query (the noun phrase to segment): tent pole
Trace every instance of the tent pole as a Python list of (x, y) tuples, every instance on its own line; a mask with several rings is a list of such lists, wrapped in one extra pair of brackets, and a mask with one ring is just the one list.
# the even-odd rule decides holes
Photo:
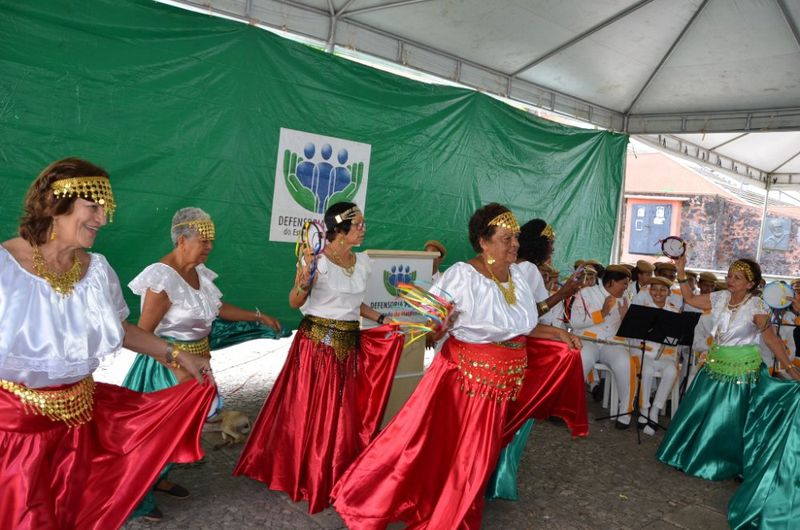
[(618, 204), (618, 209), (615, 227), (614, 237), (611, 250), (609, 264), (617, 263), (621, 260), (622, 252), (622, 240), (624, 232), (622, 222), (625, 210), (625, 192), (627, 165), (627, 148), (623, 161), (622, 179)]
[(772, 177), (768, 174), (765, 184), (765, 197), (760, 229), (755, 261), (759, 263), (761, 258), (764, 237), (764, 232), (766, 224), (770, 189), (771, 185)]

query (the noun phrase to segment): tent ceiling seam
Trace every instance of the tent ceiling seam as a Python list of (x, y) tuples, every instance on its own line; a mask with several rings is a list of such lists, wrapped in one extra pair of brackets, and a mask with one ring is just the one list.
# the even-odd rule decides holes
[(629, 115), (642, 96), (650, 86), (652, 82), (679, 44), (694, 22), (711, 0), (703, 0), (703, 2), (698, 8), (684, 27), (650, 75), (647, 80), (636, 95), (627, 109), (624, 114)]
[(609, 18), (594, 26), (566, 42), (561, 44), (533, 60), (524, 66), (509, 74), (511, 78), (517, 77), (522, 73), (530, 69), (553, 56), (576, 44), (595, 33), (629, 15), (653, 1), (654, 0), (640, 0), (639, 2), (617, 13)]
[(793, 36), (798, 47), (800, 48), (800, 32), (798, 29), (797, 25), (789, 13), (787, 7), (786, 9), (785, 0), (776, 0), (777, 5), (785, 22), (786, 22)]
[(735, 137), (716, 145), (709, 148), (712, 151), (736, 141), (748, 135), (750, 133), (743, 133)]
[(798, 151), (782, 163), (773, 169), (773, 170), (769, 173), (774, 174), (781, 168), (799, 156), (800, 156), (800, 151)]

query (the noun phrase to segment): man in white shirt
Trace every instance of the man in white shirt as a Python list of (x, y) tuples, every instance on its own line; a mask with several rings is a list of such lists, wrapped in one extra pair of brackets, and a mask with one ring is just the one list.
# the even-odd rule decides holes
[(630, 413), (632, 409), (632, 389), (635, 382), (629, 351), (624, 339), (614, 338), (628, 307), (628, 302), (624, 295), (630, 281), (630, 271), (622, 265), (609, 265), (604, 272), (602, 284), (583, 288), (576, 296), (571, 309), (570, 321), (575, 333), (585, 339), (581, 351), (585, 378), (589, 374), (598, 361), (606, 365), (613, 371), (620, 402), (619, 410), (624, 414), (618, 418), (615, 427), (625, 429), (630, 423)]

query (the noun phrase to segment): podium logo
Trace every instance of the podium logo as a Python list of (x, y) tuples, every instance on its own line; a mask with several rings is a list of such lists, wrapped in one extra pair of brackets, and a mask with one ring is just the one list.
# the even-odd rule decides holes
[(287, 189), (296, 203), (309, 211), (321, 214), (331, 205), (345, 201), (353, 201), (362, 183), (365, 166), (364, 160), (352, 160), (347, 140), (336, 139), (335, 145), (310, 141), (303, 146), (301, 154), (289, 147), (283, 151), (283, 175)]
[(389, 270), (384, 270), (383, 278), (386, 291), (393, 296), (397, 296), (397, 285), (402, 282), (407, 283), (413, 282), (416, 279), (417, 271), (411, 271), (409, 265), (392, 265)]

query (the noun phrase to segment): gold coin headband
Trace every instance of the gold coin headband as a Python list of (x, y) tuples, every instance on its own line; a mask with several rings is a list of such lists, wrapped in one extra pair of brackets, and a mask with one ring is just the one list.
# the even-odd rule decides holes
[(334, 219), (337, 225), (343, 223), (343, 222), (352, 220), (362, 214), (360, 210), (357, 206), (353, 206), (341, 214), (335, 216)]
[(210, 241), (215, 241), (215, 226), (211, 219), (203, 219), (201, 220), (193, 220), (182, 222), (172, 225), (172, 229), (183, 226), (188, 226), (196, 230), (200, 235), (203, 240)]
[(512, 212), (507, 211), (490, 220), (487, 226), (496, 226), (505, 228), (516, 234), (520, 234), (520, 226), (517, 221)]
[(542, 230), (541, 235), (551, 241), (555, 240), (556, 236), (556, 235), (551, 225), (547, 224), (545, 228)]
[(736, 260), (730, 267), (730, 271), (736, 271), (741, 272), (746, 278), (750, 282), (754, 281), (754, 274), (752, 270), (749, 265), (745, 262), (740, 260)]
[(113, 220), (113, 215), (116, 207), (109, 179), (102, 176), (82, 176), (56, 180), (51, 184), (51, 188), (56, 198), (72, 197), (76, 196), (96, 203), (103, 207), (109, 220)]

